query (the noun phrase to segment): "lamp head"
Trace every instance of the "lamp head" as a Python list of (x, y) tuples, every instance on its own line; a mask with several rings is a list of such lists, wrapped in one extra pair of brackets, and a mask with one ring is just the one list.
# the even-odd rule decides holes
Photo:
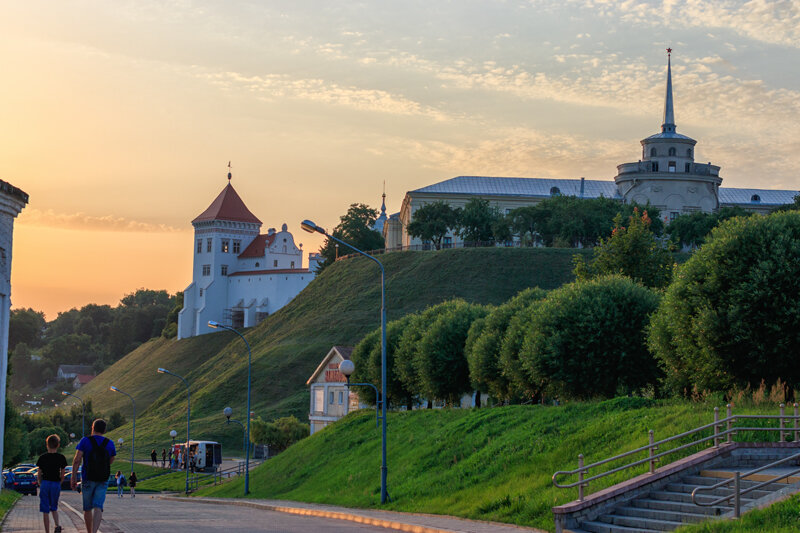
[(208, 324), (208, 326), (215, 329), (221, 327), (223, 326), (219, 323), (215, 321), (209, 321)]
[(303, 220), (301, 223), (301, 228), (306, 231), (310, 233), (314, 233), (316, 232), (324, 234), (325, 230), (317, 225), (313, 222), (309, 220)]
[(157, 371), (157, 373), (162, 373), (162, 374), (167, 372), (166, 370), (162, 368), (158, 368)]
[(75, 433), (70, 433), (70, 438), (73, 439), (75, 438)]
[(118, 440), (118, 444), (123, 444), (124, 440), (121, 436)]
[(177, 431), (173, 430), (171, 430), (169, 434), (170, 434), (170, 437), (175, 438), (177, 435)]
[(230, 407), (225, 407), (223, 411), (224, 415), (228, 418), (229, 420), (232, 414), (232, 408)]
[(62, 391), (62, 395), (67, 396), (70, 394), (66, 391)]
[(344, 359), (339, 365), (339, 371), (345, 376), (349, 379), (349, 378), (355, 370), (355, 366), (352, 360)]
[(119, 389), (118, 388), (114, 386), (110, 386), (109, 389), (112, 391), (119, 392)]

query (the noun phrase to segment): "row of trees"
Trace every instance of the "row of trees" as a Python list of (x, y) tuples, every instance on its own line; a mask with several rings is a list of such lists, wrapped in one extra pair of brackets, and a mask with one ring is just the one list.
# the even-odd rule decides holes
[[(662, 242), (648, 229), (651, 223), (647, 213), (633, 213), (625, 227), (619, 217), (610, 237), (602, 240), (590, 262), (576, 264), (577, 281), (549, 292), (529, 288), (496, 309), (454, 300), (387, 324), (387, 397), (389, 404), (411, 406), (416, 399), (439, 400), (452, 404), (469, 391), (485, 392), (500, 402), (523, 402), (549, 395), (568, 398), (608, 397), (648, 390), (653, 394), (686, 394), (694, 390), (727, 391), (781, 379), (791, 389), (800, 385), (800, 368), (795, 358), (800, 342), (800, 212), (729, 218), (713, 231), (707, 241), (683, 266), (675, 267)], [(352, 379), (380, 384), (380, 330), (375, 330), (363, 339), (351, 354), (357, 369)], [(374, 402), (371, 392), (364, 390), (361, 397)]]

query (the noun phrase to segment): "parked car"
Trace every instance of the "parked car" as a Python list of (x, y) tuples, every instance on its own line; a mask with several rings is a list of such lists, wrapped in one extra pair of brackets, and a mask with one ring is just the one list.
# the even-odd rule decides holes
[(7, 487), (22, 494), (26, 494), (37, 495), (38, 483), (37, 478), (35, 475), (28, 472), (22, 472), (20, 473), (14, 474), (14, 481)]
[[(61, 484), (62, 490), (71, 490), (71, 482), (73, 471), (71, 466), (64, 469), (66, 470), (64, 479)], [(80, 483), (81, 481), (81, 473), (79, 468), (76, 475), (77, 482)]]

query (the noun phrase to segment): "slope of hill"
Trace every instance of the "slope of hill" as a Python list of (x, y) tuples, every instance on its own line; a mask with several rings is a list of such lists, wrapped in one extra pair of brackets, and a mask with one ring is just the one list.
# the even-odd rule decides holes
[[(173, 428), (181, 434), (185, 427), (186, 397), (184, 386), (174, 378), (156, 373), (156, 367), (164, 367), (182, 375), (191, 383), (193, 435), (221, 441), (236, 449), (241, 435), (237, 426), (225, 426), (222, 409), (229, 404), (234, 410), (234, 418), (245, 419), (247, 353), (241, 340), (231, 332), (220, 332), (180, 341), (159, 339), (146, 343), (101, 374), (82, 390), (82, 396), (92, 399), (96, 411), (105, 412), (118, 408), (130, 418), (130, 403), (127, 398), (107, 390), (112, 383), (137, 399), (137, 449), (144, 453), (152, 447), (161, 447), (169, 442), (168, 432)], [(245, 334), (253, 349), (253, 411), (264, 420), (292, 414), (307, 421), (308, 392), (304, 383), (333, 344), (355, 344), (366, 333), (379, 325), (380, 275), (376, 265), (363, 257), (338, 262), (327, 269), (288, 305)], [(454, 297), (480, 303), (499, 304), (530, 285), (550, 289), (572, 280), (572, 257), (582, 250), (541, 248), (485, 248), (421, 252), (392, 253), (381, 256), (387, 275), (387, 309), (390, 320)], [(112, 436), (130, 437), (131, 428), (130, 423), (112, 432)]]

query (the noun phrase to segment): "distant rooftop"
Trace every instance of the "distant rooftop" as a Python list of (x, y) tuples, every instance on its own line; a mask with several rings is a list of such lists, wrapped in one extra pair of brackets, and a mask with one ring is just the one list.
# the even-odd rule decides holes
[(10, 195), (15, 196), (21, 200), (26, 204), (29, 202), (29, 195), (20, 189), (14, 186), (7, 182), (0, 180), (0, 191), (4, 192)]
[(207, 221), (220, 220), (261, 224), (261, 222), (246, 206), (241, 198), (229, 182), (217, 197), (206, 210), (193, 220), (192, 223)]

